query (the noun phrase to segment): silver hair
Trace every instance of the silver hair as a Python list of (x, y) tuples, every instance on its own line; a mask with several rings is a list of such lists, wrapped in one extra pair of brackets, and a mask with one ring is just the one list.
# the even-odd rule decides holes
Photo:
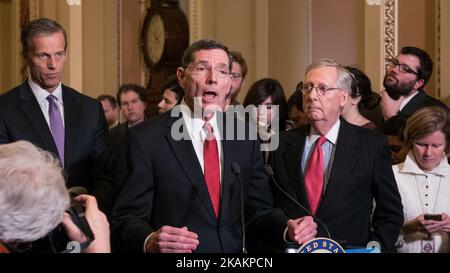
[(58, 160), (48, 152), (44, 151), (25, 141), (19, 141), (15, 143), (0, 145), (0, 242), (30, 242), (43, 237), (56, 227), (62, 220), (64, 212), (68, 207), (70, 202), (68, 193), (60, 164)]
[(320, 59), (320, 60), (309, 65), (306, 70), (305, 75), (305, 76), (312, 70), (323, 67), (333, 67), (336, 69), (337, 73), (337, 87), (342, 90), (350, 94), (351, 94), (351, 88), (353, 77), (353, 76), (346, 68), (336, 61), (331, 59)]

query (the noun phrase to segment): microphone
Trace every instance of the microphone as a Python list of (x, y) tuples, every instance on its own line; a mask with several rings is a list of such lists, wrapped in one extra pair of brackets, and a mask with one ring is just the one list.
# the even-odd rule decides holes
[(317, 222), (322, 225), (322, 226), (325, 230), (327, 234), (327, 238), (331, 239), (331, 236), (329, 231), (326, 225), (317, 217), (313, 214), (305, 207), (301, 204), (294, 198), (288, 193), (284, 190), (282, 188), (277, 181), (275, 177), (274, 172), (272, 168), (269, 164), (265, 164), (265, 170), (267, 174), (272, 180), (277, 188), (296, 205), (301, 208), (310, 216)]
[(241, 214), (242, 234), (242, 253), (247, 253), (246, 244), (246, 239), (245, 218), (245, 214), (244, 189), (243, 184), (240, 177), (240, 166), (236, 162), (232, 162), (231, 167), (232, 171), (237, 178), (238, 178), (240, 185), (240, 192)]

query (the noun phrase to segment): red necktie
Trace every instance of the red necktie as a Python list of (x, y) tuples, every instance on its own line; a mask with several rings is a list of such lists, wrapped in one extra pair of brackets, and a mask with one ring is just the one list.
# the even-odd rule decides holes
[(322, 145), (326, 140), (325, 136), (320, 136), (312, 153), (305, 173), (305, 185), (312, 214), (316, 214), (317, 209), (321, 198), (323, 185), (323, 177), (324, 167)]
[(220, 174), (219, 159), (217, 143), (213, 133), (213, 128), (207, 121), (203, 127), (206, 133), (206, 138), (204, 142), (203, 159), (204, 157), (204, 174), (209, 193), (214, 209), (217, 219), (219, 215), (220, 191)]

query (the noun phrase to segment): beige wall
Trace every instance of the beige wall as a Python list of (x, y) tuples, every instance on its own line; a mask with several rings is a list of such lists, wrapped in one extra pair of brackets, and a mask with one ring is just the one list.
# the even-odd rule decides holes
[(4, 42), (0, 42), (0, 90), (3, 92), (11, 88), (11, 78), (12, 72), (9, 68), (12, 62), (11, 57), (11, 51), (12, 31), (12, 23), (11, 19), (12, 9), (12, 2), (7, 0), (0, 0), (0, 36)]
[(118, 62), (117, 11), (117, 0), (97, 0), (95, 1), (84, 1), (83, 4), (83, 83), (83, 89), (85, 93), (93, 97), (96, 97), (101, 94), (108, 94), (115, 95), (118, 87)]
[[(435, 0), (398, 0), (399, 7), (398, 18), (398, 46), (399, 50), (405, 46), (415, 46), (423, 49), (428, 52), (433, 60), (436, 60), (435, 27)], [(425, 90), (432, 95), (436, 95), (436, 68)]]
[(371, 6), (364, 3), (364, 27), (363, 54), (364, 57), (361, 63), (363, 70), (371, 80), (372, 84), (372, 89), (375, 91), (380, 91), (382, 87), (382, 80), (385, 73), (383, 57), (384, 57), (383, 24), (383, 16), (382, 14), (383, 10), (382, 6), (375, 5)]
[(20, 47), (19, 20), (19, 0), (0, 0), (0, 35), (1, 39), (0, 46), (0, 93), (6, 92), (23, 81), (23, 79), (20, 74), (20, 71), (22, 67), (22, 62), (20, 54)]
[(358, 47), (358, 41), (363, 38), (363, 33), (360, 33), (360, 26), (362, 22), (358, 22), (359, 17), (358, 14), (362, 12), (357, 8), (361, 8), (358, 4), (359, 0), (341, 0), (337, 1), (323, 0), (314, 0), (312, 3), (312, 61), (322, 58), (331, 58), (336, 60), (345, 65), (355, 65), (361, 63), (358, 59), (359, 51), (364, 49)]
[[(191, 35), (193, 39), (208, 38), (214, 38), (228, 45), (231, 49), (241, 51), (249, 66), (249, 74), (238, 98), (242, 103), (248, 89), (254, 81), (267, 77), (279, 79), (288, 95), (292, 93), (298, 81), (302, 79), (305, 67), (308, 62), (309, 47), (305, 38), (308, 34), (306, 10), (307, 12), (308, 0), (283, 0), (281, 6), (278, 0), (197, 0), (190, 8), (190, 14), (195, 13), (195, 16), (190, 16), (191, 29), (195, 28), (195, 33)], [(192, 19), (197, 18), (199, 25)]]
[[(303, 78), (304, 70), (311, 60), (326, 57), (335, 58), (345, 64), (355, 64), (364, 69), (372, 80), (375, 90), (379, 90), (384, 72), (382, 61), (384, 51), (382, 6), (368, 6), (366, 0), (182, 0), (181, 5), (190, 20), (191, 39), (208, 38), (218, 39), (233, 49), (241, 51), (249, 64), (249, 74), (239, 100), (243, 101), (246, 91), (253, 82), (264, 77), (272, 77), (280, 80), (288, 96), (298, 82)], [(132, 82), (143, 83), (146, 73), (139, 46), (140, 32), (145, 8), (150, 1), (109, 0), (82, 1), (82, 7), (69, 7), (63, 0), (32, 0), (30, 10), (32, 18), (46, 16), (58, 20), (69, 33), (69, 56), (65, 71), (64, 82), (93, 97), (101, 93), (115, 94), (120, 82)], [(412, 44), (425, 48), (432, 56), (436, 55), (434, 26), (437, 22), (434, 7), (437, 0), (399, 0), (399, 46)], [(0, 88), (7, 89), (21, 82), (18, 35), (18, 0), (0, 0), (0, 35), (7, 43), (0, 43)], [(450, 1), (442, 0), (441, 23), (442, 27), (441, 40), (441, 89), (443, 98), (450, 100), (450, 81), (447, 76), (450, 69), (450, 57), (447, 52), (450, 47), (450, 23)], [(119, 1), (122, 5), (122, 30), (121, 43), (118, 34), (118, 11)], [(434, 88), (432, 82), (427, 90), (434, 95)], [(13, 12), (9, 12), (12, 3)]]
[(294, 92), (295, 88), (299, 81), (303, 80), (304, 72), (310, 58), (308, 39), (309, 31), (309, 26), (307, 13), (308, 9), (308, 1), (290, 0), (283, 1), (283, 5), (280, 5), (279, 1), (273, 0), (269, 0), (269, 7), (269, 75), (267, 76), (277, 79), (282, 83), (287, 98)]
[(444, 0), (441, 3), (441, 48), (440, 52), (441, 56), (441, 99), (446, 102), (447, 105), (450, 106), (450, 53), (450, 7), (450, 1)]

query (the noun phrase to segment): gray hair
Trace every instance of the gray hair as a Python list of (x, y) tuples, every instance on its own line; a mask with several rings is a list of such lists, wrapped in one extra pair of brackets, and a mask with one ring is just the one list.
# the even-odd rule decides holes
[(19, 141), (15, 143), (0, 145), (0, 242), (30, 242), (43, 237), (56, 227), (62, 220), (64, 212), (68, 207), (70, 202), (68, 192), (66, 188), (61, 166), (58, 160), (48, 152), (42, 150), (27, 141)]
[(309, 65), (306, 70), (305, 75), (306, 76), (310, 71), (318, 68), (327, 67), (333, 67), (336, 69), (337, 73), (337, 88), (347, 92), (347, 93), (351, 94), (351, 88), (352, 84), (353, 76), (346, 68), (336, 61), (331, 59), (320, 59), (320, 60)]

